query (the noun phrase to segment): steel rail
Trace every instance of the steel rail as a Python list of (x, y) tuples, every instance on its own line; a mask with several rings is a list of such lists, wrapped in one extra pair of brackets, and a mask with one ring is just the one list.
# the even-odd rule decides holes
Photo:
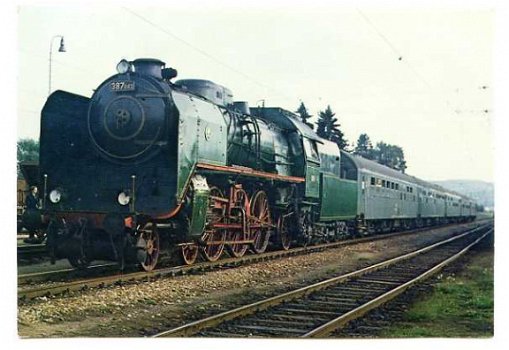
[[(294, 248), (286, 251), (282, 250), (268, 252), (260, 254), (246, 255), (240, 258), (228, 258), (220, 259), (214, 262), (206, 262), (190, 265), (175, 266), (166, 268), (162, 268), (149, 272), (143, 271), (128, 273), (118, 273), (111, 275), (73, 281), (47, 286), (23, 289), (18, 289), (18, 299), (30, 299), (43, 296), (60, 294), (72, 291), (78, 291), (96, 287), (104, 287), (109, 285), (146, 280), (151, 280), (168, 276), (170, 277), (197, 272), (201, 272), (221, 267), (236, 266), (263, 261), (272, 260), (288, 256), (292, 256), (345, 246), (376, 241), (388, 238), (418, 233), (444, 227), (430, 227), (407, 231), (363, 237), (361, 238), (321, 244), (313, 246)], [(18, 285), (22, 285), (22, 281), (31, 281), (47, 279), (53, 275), (57, 274), (61, 276), (72, 272), (73, 270), (66, 269), (61, 271), (36, 273), (21, 275), (18, 278)], [(475, 229), (479, 228), (483, 224), (479, 224)]]
[(28, 244), (26, 245), (21, 245), (17, 247), (17, 255), (18, 259), (23, 258), (25, 259), (34, 257), (41, 257), (47, 255), (46, 245), (42, 244)]
[[(353, 278), (361, 276), (374, 271), (379, 270), (419, 255), (446, 244), (460, 239), (468, 235), (476, 233), (489, 227), (492, 224), (486, 224), (469, 230), (463, 233), (400, 256), (386, 260), (364, 268), (332, 278), (307, 286), (269, 298), (250, 304), (233, 309), (162, 332), (153, 335), (153, 337), (164, 337), (168, 336), (177, 337), (187, 337), (195, 334), (199, 332), (219, 325), (227, 321), (250, 315), (288, 301), (298, 299), (325, 288), (348, 281)], [(489, 233), (488, 231), (483, 237)]]
[[(18, 286), (29, 283), (51, 281), (62, 281), (62, 279), (69, 279), (70, 274), (74, 277), (83, 277), (83, 275), (99, 272), (109, 272), (103, 270), (106, 268), (115, 272), (119, 272), (117, 263), (106, 263), (108, 264), (93, 265), (83, 269), (67, 268), (58, 270), (29, 273), (18, 275)], [(305, 248), (301, 247), (291, 249), (286, 253), (298, 255), (299, 254), (339, 247), (339, 246), (350, 245), (366, 242), (370, 242), (393, 237), (413, 234), (435, 229), (440, 229), (460, 225), (467, 225), (470, 223), (463, 223), (461, 224), (449, 224), (441, 226), (429, 227), (405, 231), (391, 233), (379, 234), (375, 236), (368, 236), (354, 239), (350, 239), (329, 243), (310, 246)], [(211, 264), (214, 266), (220, 266), (226, 259), (223, 258), (214, 263), (204, 262), (192, 265), (199, 268), (206, 264)], [(473, 222), (480, 225), (485, 221), (490, 219), (482, 220)], [(256, 255), (263, 260), (264, 258), (263, 254), (269, 254), (270, 252)], [(247, 257), (254, 257), (250, 255)]]
[(324, 337), (336, 330), (342, 327), (352, 320), (357, 319), (361, 317), (368, 312), (395, 298), (412, 286), (422, 281), (441, 270), (444, 267), (457, 259), (467, 252), (472, 247), (477, 244), (488, 235), (492, 233), (494, 229), (491, 229), (459, 252), (436, 265), (420, 275), (405, 283), (356, 308), (329, 322), (305, 334), (301, 337)]
[(85, 269), (65, 268), (56, 270), (39, 272), (27, 273), (18, 275), (18, 287), (29, 283), (40, 282), (45, 282), (56, 281), (60, 280), (64, 278), (68, 278), (73, 275), (77, 275), (74, 277), (84, 277), (80, 275), (91, 273), (105, 272), (109, 269), (114, 269), (115, 272), (118, 272), (118, 263), (112, 262), (113, 263), (98, 264), (89, 266)]

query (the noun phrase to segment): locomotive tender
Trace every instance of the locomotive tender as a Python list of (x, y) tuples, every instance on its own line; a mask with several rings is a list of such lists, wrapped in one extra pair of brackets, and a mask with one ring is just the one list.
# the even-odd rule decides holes
[(287, 250), (292, 243), (306, 244), (316, 240), (327, 241), (350, 235), (474, 219), (476, 206), (470, 199), (365, 159), (340, 151), (336, 144), (319, 137), (292, 113), (281, 108), (249, 107), (246, 102), (234, 102), (231, 90), (209, 81), (192, 79), (171, 82), (177, 72), (158, 59), (137, 59), (131, 62), (123, 60), (117, 66), (118, 73), (104, 81), (89, 98), (57, 90), (48, 99), (42, 111), (40, 143), (40, 171), (43, 188), (43, 213), (48, 226), (48, 246), (53, 258), (67, 258), (75, 268), (85, 266), (95, 259), (108, 259), (123, 262), (138, 260), (146, 270), (153, 270), (162, 253), (181, 257), (185, 263), (192, 264), (200, 253), (205, 260), (214, 261), (227, 249), (231, 256), (240, 257), (249, 249), (256, 254), (265, 251), (270, 241)]

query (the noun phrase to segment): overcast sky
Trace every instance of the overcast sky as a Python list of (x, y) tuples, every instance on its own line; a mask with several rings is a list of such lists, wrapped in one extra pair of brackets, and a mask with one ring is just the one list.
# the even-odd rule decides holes
[(40, 112), (48, 93), (48, 56), (50, 40), (56, 34), (64, 35), (68, 52), (58, 53), (58, 40), (53, 47), (53, 90), (60, 89), (88, 96), (105, 79), (115, 73), (115, 64), (123, 58), (155, 57), (177, 69), (181, 78), (200, 78), (212, 80), (231, 89), (236, 100), (246, 100), (254, 107), (262, 98), (267, 106), (278, 106), (295, 111), (302, 100), (314, 116), (329, 105), (339, 118), (342, 130), (350, 143), (355, 142), (360, 133), (366, 132), (374, 143), (381, 140), (404, 148), (410, 174), (429, 180), (464, 179), (493, 180), (494, 145), (493, 140), (492, 74), (494, 12), (480, 8), (410, 8), (406, 9), (318, 5), (309, 2), (297, 5), (222, 6), (190, 5), (144, 8), (131, 5), (106, 7), (47, 7), (21, 6), (18, 12), (18, 138), (38, 138)]

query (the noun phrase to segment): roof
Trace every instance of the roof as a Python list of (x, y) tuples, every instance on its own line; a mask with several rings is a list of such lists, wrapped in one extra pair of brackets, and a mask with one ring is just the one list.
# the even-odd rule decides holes
[(444, 193), (451, 195), (455, 195), (467, 200), (474, 201), (466, 196), (457, 192), (446, 189), (441, 186), (420, 179), (414, 176), (402, 173), (396, 170), (383, 165), (371, 160), (343, 151), (341, 151), (342, 155), (349, 157), (354, 163), (357, 168), (366, 170), (393, 178), (408, 182), (413, 183), (426, 188), (431, 189)]
[(358, 169), (363, 169), (384, 175), (388, 177), (399, 179), (408, 182), (412, 183), (416, 183), (415, 178), (403, 173), (376, 162), (344, 151), (342, 151), (342, 155), (346, 155), (347, 157), (351, 158), (354, 163)]
[(38, 184), (39, 180), (39, 162), (37, 161), (23, 161), (19, 163), (19, 164), (22, 176), (29, 185), (34, 185)]
[(307, 138), (318, 142), (323, 143), (323, 139), (316, 134), (310, 127), (299, 120), (296, 114), (284, 109), (277, 107), (255, 107), (249, 109), (252, 115), (264, 120), (271, 122), (284, 129), (295, 130), (299, 132), (302, 136)]

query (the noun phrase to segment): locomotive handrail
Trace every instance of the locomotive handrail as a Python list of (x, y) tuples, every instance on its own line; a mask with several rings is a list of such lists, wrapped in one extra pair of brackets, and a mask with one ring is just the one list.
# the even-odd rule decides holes
[(164, 94), (135, 94), (134, 97), (141, 98), (167, 98), (168, 96)]
[(214, 165), (206, 163), (197, 163), (197, 167), (214, 171), (222, 171), (236, 173), (240, 175), (255, 176), (260, 177), (267, 178), (275, 180), (300, 183), (305, 181), (305, 178), (299, 177), (282, 175), (278, 174), (265, 172), (244, 167), (242, 168), (233, 167), (221, 165)]

